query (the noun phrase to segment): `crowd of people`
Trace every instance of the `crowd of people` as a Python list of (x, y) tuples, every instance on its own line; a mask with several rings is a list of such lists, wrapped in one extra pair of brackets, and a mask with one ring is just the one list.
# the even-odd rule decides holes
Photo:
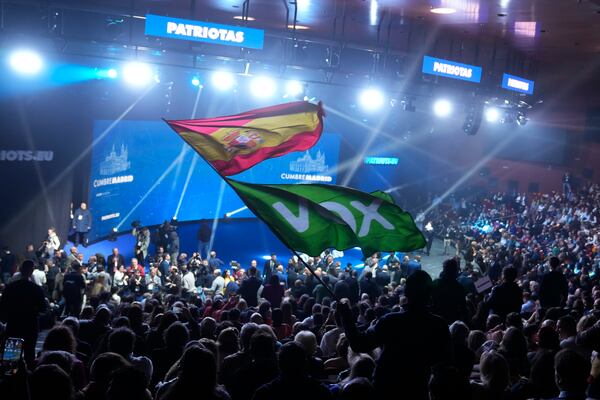
[[(450, 257), (443, 262), (441, 274), (433, 278), (421, 268), (420, 254), (372, 254), (358, 270), (329, 251), (320, 257), (290, 258), (283, 263), (274, 255), (261, 266), (254, 260), (247, 266), (232, 262), (227, 264), (207, 247), (209, 233), (203, 232), (201, 243), (207, 254), (172, 252), (159, 245), (151, 257), (146, 244), (133, 259), (125, 260), (116, 247), (108, 257), (98, 253), (85, 261), (75, 246), (68, 255), (58, 248), (39, 256), (30, 245), (21, 258), (4, 249), (1, 258), (2, 278), (0, 316), (2, 337), (23, 338), (25, 356), (1, 378), (0, 393), (12, 399), (176, 399), (184, 396), (215, 399), (363, 399), (373, 395), (412, 399), (600, 399), (600, 315), (599, 252), (600, 186), (590, 184), (562, 193), (509, 195), (504, 193), (453, 202), (441, 202), (427, 217)], [(173, 232), (163, 228), (166, 239)], [(491, 287), (480, 285), (488, 279)]]

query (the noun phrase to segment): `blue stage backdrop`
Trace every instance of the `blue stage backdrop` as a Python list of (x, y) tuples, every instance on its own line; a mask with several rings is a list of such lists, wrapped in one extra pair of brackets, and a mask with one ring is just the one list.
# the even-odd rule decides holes
[[(242, 202), (211, 167), (186, 144), (162, 121), (121, 121), (111, 131), (104, 133), (113, 121), (101, 120), (94, 124), (94, 144), (90, 180), (89, 204), (93, 217), (93, 224), (90, 240), (108, 236), (114, 227), (120, 232), (128, 231), (132, 222), (139, 219), (144, 226), (157, 225), (176, 216), (179, 221), (221, 218), (226, 214), (244, 207)], [(251, 183), (298, 183), (304, 181), (336, 184), (336, 168), (338, 163), (340, 139), (336, 134), (324, 133), (318, 143), (308, 151), (292, 153), (282, 157), (268, 160), (232, 178)], [(253, 216), (249, 210), (231, 214), (232, 218)]]

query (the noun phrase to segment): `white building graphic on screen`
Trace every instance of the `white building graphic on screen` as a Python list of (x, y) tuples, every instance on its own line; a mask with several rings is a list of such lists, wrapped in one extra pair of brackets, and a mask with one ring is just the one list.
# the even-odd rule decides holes
[(320, 173), (324, 172), (328, 169), (328, 165), (325, 162), (325, 155), (319, 150), (317, 153), (315, 158), (313, 159), (308, 150), (300, 157), (295, 160), (296, 161), (291, 161), (289, 167), (291, 171), (299, 173), (307, 173), (316, 172)]
[(130, 167), (130, 161), (128, 161), (128, 151), (127, 146), (121, 145), (119, 154), (116, 152), (114, 144), (111, 151), (100, 164), (100, 175), (112, 175), (128, 170)]

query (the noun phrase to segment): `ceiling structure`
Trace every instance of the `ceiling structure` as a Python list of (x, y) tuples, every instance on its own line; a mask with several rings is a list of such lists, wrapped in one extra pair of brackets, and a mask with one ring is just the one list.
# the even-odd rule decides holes
[[(483, 66), (492, 75), (510, 72), (540, 81), (540, 87), (554, 88), (558, 82), (570, 80), (574, 75), (587, 81), (596, 79), (600, 55), (600, 0), (128, 0), (68, 0), (56, 1), (2, 0), (2, 29), (8, 31), (23, 24), (12, 15), (28, 17), (38, 29), (50, 28), (52, 36), (70, 40), (61, 45), (63, 51), (82, 54), (103, 53), (105, 57), (146, 56), (150, 62), (160, 55), (161, 61), (200, 68), (205, 60), (198, 57), (209, 54), (222, 60), (292, 66), (320, 70), (319, 77), (329, 83), (357, 78), (372, 79), (384, 73), (396, 78), (421, 73), (415, 68), (424, 53), (463, 62)], [(265, 50), (255, 51), (176, 43), (145, 37), (143, 33), (144, 16), (148, 13), (258, 28), (266, 31)], [(456, 12), (450, 14), (436, 14), (431, 11), (437, 8), (450, 8)], [(73, 43), (74, 38), (86, 39), (88, 43)], [(195, 53), (191, 62), (184, 52)], [(308, 65), (307, 59), (322, 61)], [(283, 66), (271, 66), (274, 70)]]
[[(107, 10), (120, 10), (126, 13), (137, 14), (152, 13), (225, 23), (238, 23), (247, 3), (250, 20), (246, 22), (248, 26), (277, 31), (284, 30), (293, 23), (293, 14), (297, 4), (297, 24), (308, 29), (302, 29), (302, 33), (314, 37), (343, 40), (371, 45), (376, 44), (379, 25), (392, 26), (392, 35), (401, 34), (407, 20), (416, 19), (431, 27), (438, 27), (444, 30), (449, 29), (466, 35), (495, 37), (507, 41), (524, 51), (551, 58), (558, 57), (562, 54), (591, 54), (600, 52), (600, 1), (580, 0), (296, 0), (122, 0), (66, 0), (58, 3), (75, 5), (79, 7), (101, 7)], [(457, 12), (447, 15), (433, 14), (430, 9), (438, 7), (454, 8)], [(289, 18), (286, 22), (286, 15), (289, 11)]]

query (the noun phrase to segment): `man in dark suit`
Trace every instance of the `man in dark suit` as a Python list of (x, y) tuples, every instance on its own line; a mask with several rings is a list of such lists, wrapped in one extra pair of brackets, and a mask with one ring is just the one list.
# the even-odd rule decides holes
[(361, 295), (365, 292), (373, 302), (374, 302), (381, 293), (381, 292), (375, 281), (372, 276), (372, 274), (370, 271), (365, 273), (363, 277), (359, 282)]
[(275, 253), (271, 253), (271, 258), (264, 263), (263, 272), (263, 278), (264, 282), (269, 282), (270, 278), (275, 272), (277, 267), (282, 264), (277, 260), (277, 256)]
[(242, 282), (238, 292), (241, 297), (246, 300), (248, 307), (257, 307), (258, 303), (258, 297), (257, 293), (262, 284), (261, 280), (257, 276), (258, 270), (253, 266), (248, 269), (248, 278), (244, 279)]
[(286, 285), (288, 289), (294, 287), (295, 283), (295, 282), (298, 278), (298, 273), (296, 269), (297, 267), (293, 260), (288, 261)]
[[(425, 271), (417, 271), (407, 278), (405, 293), (407, 300), (405, 311), (388, 313), (365, 331), (360, 331), (355, 321), (355, 317), (349, 304), (344, 301), (338, 303), (336, 311), (340, 316), (346, 337), (353, 351), (357, 353), (367, 353), (378, 347), (382, 348), (373, 376), (373, 384), (376, 396), (380, 397), (396, 391), (399, 386), (408, 398), (419, 400), (428, 398), (428, 384), (432, 367), (437, 364), (449, 363), (453, 357), (448, 326), (443, 319), (430, 313), (429, 308), (432, 282), (430, 276)], [(401, 358), (411, 362), (398, 362)]]
[(343, 280), (348, 284), (349, 290), (349, 294), (348, 298), (351, 304), (356, 304), (359, 300), (360, 289), (359, 284), (357, 277), (358, 277), (358, 273), (355, 269), (354, 271), (350, 263), (347, 268), (349, 268), (347, 276)]
[(75, 238), (74, 243), (76, 247), (81, 243), (85, 246), (87, 246), (87, 233), (91, 230), (92, 218), (91, 214), (87, 207), (86, 203), (81, 203), (80, 207), (74, 212), (73, 216), (72, 227), (75, 233)]
[(465, 297), (466, 295), (463, 286), (456, 280), (459, 273), (459, 267), (456, 258), (444, 260), (443, 269), (440, 278), (435, 280), (432, 287), (432, 305), (431, 309), (432, 313), (445, 319), (448, 324), (452, 324), (455, 321), (460, 320), (464, 322), (468, 322), (468, 314)]
[(177, 260), (179, 255), (180, 245), (179, 241), (179, 237), (175, 229), (173, 227), (168, 236), (168, 241), (167, 250), (170, 255), (172, 264), (177, 266)]
[(112, 251), (112, 254), (108, 257), (107, 262), (107, 270), (110, 274), (114, 274), (114, 273), (120, 266), (125, 264), (124, 257), (120, 254), (119, 253), (119, 249), (115, 247)]
[(504, 321), (507, 315), (512, 312), (520, 313), (522, 304), (522, 290), (515, 281), (517, 276), (516, 269), (512, 267), (504, 267), (502, 274), (502, 278), (503, 282), (499, 285), (494, 286), (491, 292), (490, 296), (486, 302), (486, 306), (494, 313), (500, 316), (501, 320)]
[(35, 357), (35, 348), (39, 330), (38, 315), (46, 310), (47, 306), (42, 288), (33, 283), (30, 279), (35, 267), (33, 260), (25, 260), (20, 267), (20, 279), (10, 283), (5, 288), (2, 296), (0, 299), (0, 321), (6, 322), (6, 335), (9, 337), (15, 337), (24, 339), (24, 357), (27, 363), (31, 364)]
[(565, 305), (568, 295), (568, 284), (563, 272), (559, 269), (560, 261), (557, 257), (550, 257), (549, 264), (550, 271), (542, 277), (539, 290), (539, 298), (541, 307), (546, 310), (553, 307), (561, 307)]

